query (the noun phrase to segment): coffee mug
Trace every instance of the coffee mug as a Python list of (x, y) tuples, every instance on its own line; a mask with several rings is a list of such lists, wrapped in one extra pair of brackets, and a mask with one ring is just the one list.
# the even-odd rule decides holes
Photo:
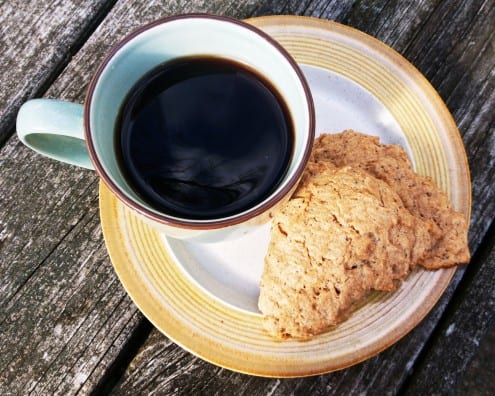
[[(51, 158), (90, 169), (94, 169), (119, 200), (144, 220), (161, 232), (176, 238), (190, 238), (200, 241), (216, 241), (241, 235), (269, 220), (272, 211), (288, 199), (298, 183), (309, 157), (314, 139), (314, 108), (309, 87), (298, 65), (282, 46), (265, 33), (245, 22), (225, 17), (197, 14), (189, 14), (169, 17), (155, 21), (136, 30), (126, 37), (111, 50), (99, 67), (89, 86), (84, 105), (51, 99), (33, 99), (22, 105), (17, 118), (17, 134), (21, 141), (30, 148)], [(123, 106), (129, 94), (140, 80), (161, 65), (192, 57), (212, 57), (243, 65), (263, 78), (278, 94), (286, 107), (291, 127), (290, 135), (291, 149), (286, 169), (274, 183), (272, 190), (250, 206), (228, 214), (210, 218), (201, 218), (178, 215), (156, 207), (148, 201), (130, 180), (123, 168), (115, 141)], [(232, 129), (231, 134), (244, 133)]]

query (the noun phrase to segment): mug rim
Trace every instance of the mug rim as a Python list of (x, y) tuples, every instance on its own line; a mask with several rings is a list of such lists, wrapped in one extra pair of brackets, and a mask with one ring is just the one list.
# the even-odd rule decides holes
[[(83, 119), (85, 139), (90, 158), (99, 176), (114, 194), (129, 207), (150, 220), (171, 227), (195, 230), (204, 230), (221, 228), (243, 223), (267, 211), (283, 199), (293, 188), (299, 180), (309, 159), (315, 135), (315, 109), (309, 85), (298, 64), (281, 44), (260, 29), (243, 21), (230, 17), (199, 13), (190, 13), (164, 17), (151, 22), (137, 28), (127, 35), (109, 50), (103, 60), (99, 65), (89, 84), (84, 107)], [(98, 157), (92, 138), (90, 121), (91, 105), (97, 83), (109, 63), (121, 48), (141, 34), (157, 26), (183, 19), (211, 19), (234, 24), (250, 30), (266, 41), (280, 53), (287, 61), (296, 74), (305, 94), (308, 113), (309, 117), (307, 141), (304, 142), (304, 153), (292, 176), (286, 181), (280, 190), (268, 197), (258, 205), (242, 212), (225, 218), (210, 219), (202, 220), (179, 218), (153, 211), (128, 197), (110, 177)]]

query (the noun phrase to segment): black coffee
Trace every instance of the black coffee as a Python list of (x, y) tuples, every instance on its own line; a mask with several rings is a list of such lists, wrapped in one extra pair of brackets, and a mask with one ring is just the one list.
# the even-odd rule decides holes
[(292, 124), (286, 105), (274, 88), (266, 81), (243, 65), (222, 59), (209, 57), (192, 57), (177, 60), (161, 65), (144, 76), (132, 89), (122, 107), (116, 133), (121, 166), (130, 185), (153, 207), (172, 216), (193, 219), (212, 219), (228, 216), (250, 208), (264, 199), (273, 191), (287, 170), (293, 147)]

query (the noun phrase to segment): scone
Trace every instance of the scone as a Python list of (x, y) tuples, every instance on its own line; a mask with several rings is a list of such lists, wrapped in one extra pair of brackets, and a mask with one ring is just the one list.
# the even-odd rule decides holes
[(271, 239), (260, 284), (259, 308), (264, 315), (265, 326), (269, 333), (278, 338), (307, 338), (320, 333), (348, 317), (354, 305), (372, 290), (390, 291), (395, 289), (413, 268), (419, 264), (429, 268), (438, 268), (468, 261), (467, 227), (463, 217), (450, 208), (447, 198), (429, 179), (420, 177), (415, 174), (405, 152), (398, 146), (381, 145), (377, 138), (350, 131), (335, 135), (324, 135), (316, 140), (311, 159), (296, 191), (285, 207), (275, 214), (272, 225)]
[(358, 166), (377, 178), (384, 181), (399, 195), (405, 206), (413, 215), (430, 223), (430, 228), (433, 244), (425, 256), (421, 259), (420, 264), (426, 268), (433, 269), (455, 265), (461, 263), (467, 263), (470, 259), (470, 255), (467, 242), (467, 224), (463, 214), (453, 210), (446, 194), (428, 177), (423, 177), (416, 174), (403, 148), (397, 145), (388, 145), (380, 144), (378, 138), (349, 130), (338, 134), (323, 134), (315, 142), (311, 162), (317, 163), (328, 163), (336, 167), (348, 165)]

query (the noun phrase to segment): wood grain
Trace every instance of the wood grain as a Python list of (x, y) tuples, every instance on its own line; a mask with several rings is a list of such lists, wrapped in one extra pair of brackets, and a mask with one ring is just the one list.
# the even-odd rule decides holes
[(97, 201), (97, 181), (94, 174), (40, 158), (13, 139), (1, 150), (2, 194), (0, 265), (2, 274), (0, 324), (2, 339), (0, 346), (0, 393), (5, 394), (24, 394), (28, 392), (70, 394), (85, 388), (85, 384), (97, 382), (117, 352), (115, 345), (123, 344), (142, 318), (127, 296), (114, 274), (101, 237)]
[(473, 259), (473, 263), (479, 265), (473, 268), (461, 281), (457, 295), (452, 300), (441, 323), (435, 331), (436, 337), (433, 337), (428, 346), (428, 356), (422, 355), (415, 368), (414, 381), (408, 382), (407, 395), (430, 394), (432, 389), (439, 395), (448, 393), (459, 385), (473, 356), (473, 350), (477, 349), (486, 332), (486, 324), (493, 322), (495, 315), (495, 291), (493, 287), (495, 280), (495, 221), (484, 243)]
[[(303, 379), (284, 380), (250, 377), (213, 366), (184, 351), (154, 329), (144, 341), (147, 323), (122, 289), (107, 257), (99, 225), (97, 195), (97, 178), (93, 173), (44, 159), (24, 147), (12, 136), (0, 151), (0, 270), (3, 278), (0, 287), (0, 394), (88, 394), (93, 390), (125, 394), (271, 394), (396, 394), (412, 373), (418, 356), (435, 356), (432, 364), (426, 365), (406, 383), (409, 387), (427, 377), (429, 372), (440, 373), (445, 343), (442, 333), (436, 334), (434, 330), (465, 271), (459, 271), (443, 298), (422, 324), (401, 341), (375, 358), (340, 372)], [(25, 98), (41, 93), (50, 85), (46, 96), (82, 102), (91, 75), (110, 46), (135, 27), (163, 16), (185, 12), (209, 12), (243, 18), (258, 15), (283, 14), (302, 14), (337, 20), (359, 28), (385, 41), (412, 61), (432, 82), (446, 101), (460, 127), (470, 160), (473, 182), (473, 207), (470, 238), (471, 249), (477, 250), (495, 215), (494, 178), (495, 145), (494, 120), (495, 97), (494, 92), (493, 1), (423, 0), (416, 2), (374, 1), (255, 1), (156, 1), (138, 2), (124, 0), (117, 3), (80, 50), (75, 54), (71, 46), (86, 38), (92, 22), (108, 11), (110, 3), (101, 1), (62, 2), (58, 1), (29, 2), (27, 6), (5, 2), (1, 4), (1, 18), (12, 28), (8, 40), (0, 35), (0, 47), (11, 51), (6, 59), (0, 59), (1, 80), (0, 105), (0, 137), (12, 132), (16, 109)], [(448, 311), (443, 327), (458, 322), (477, 300), (491, 296), (486, 288)], [(13, 46), (27, 48), (34, 59), (14, 67)], [(477, 347), (459, 334), (453, 339), (463, 346), (462, 358), (467, 360)], [(490, 316), (476, 311), (471, 318), (478, 321), (480, 334), (487, 328)], [(474, 285), (488, 274), (485, 270), (474, 273), (469, 285)], [(452, 390), (450, 379), (436, 385), (438, 389)], [(136, 356), (128, 340), (143, 343)], [(476, 255), (486, 266), (494, 256)], [(50, 81), (68, 64), (55, 83)], [(39, 44), (27, 39), (39, 35)]]
[(14, 131), (15, 117), (20, 106), (26, 99), (42, 95), (54, 79), (70, 60), (81, 44), (115, 0), (83, 0), (79, 1), (51, 0), (42, 1), (32, 0), (13, 0), (0, 3), (0, 81), (0, 147)]
[[(0, 332), (2, 339), (0, 346), (0, 393), (5, 394), (41, 393), (62, 394), (87, 393), (101, 382), (116, 359), (121, 357), (127, 341), (142, 325), (143, 318), (123, 290), (108, 259), (99, 224), (97, 194), (97, 176), (93, 173), (45, 159), (25, 148), (13, 135), (0, 151), (1, 204), (0, 223), (0, 244), (2, 283), (0, 287)], [(170, 3), (157, 1), (138, 4), (129, 1), (117, 4), (47, 92), (46, 96), (82, 102), (88, 83), (98, 64), (111, 46), (136, 27), (160, 17), (181, 12), (210, 12), (248, 17), (259, 3), (231, 1)], [(9, 15), (9, 24), (31, 27), (33, 21), (15, 15)], [(78, 25), (75, 21), (67, 19), (61, 22), (54, 19), (52, 28), (58, 31), (63, 24)], [(47, 3), (41, 12), (49, 25), (50, 9), (58, 3)], [(68, 11), (78, 16), (86, 11), (73, 8)], [(61, 40), (68, 49), (72, 41), (62, 36)], [(20, 40), (17, 45), (21, 48), (31, 44)], [(10, 102), (1, 106), (2, 111), (9, 111)], [(21, 29), (18, 33), (25, 38), (30, 35)], [(22, 88), (14, 86), (12, 92), (22, 92)], [(56, 70), (55, 64), (46, 67)], [(79, 32), (79, 40), (85, 36)], [(46, 40), (55, 40), (53, 35)], [(40, 45), (49, 45), (43, 40)], [(74, 31), (74, 41), (78, 40)]]

